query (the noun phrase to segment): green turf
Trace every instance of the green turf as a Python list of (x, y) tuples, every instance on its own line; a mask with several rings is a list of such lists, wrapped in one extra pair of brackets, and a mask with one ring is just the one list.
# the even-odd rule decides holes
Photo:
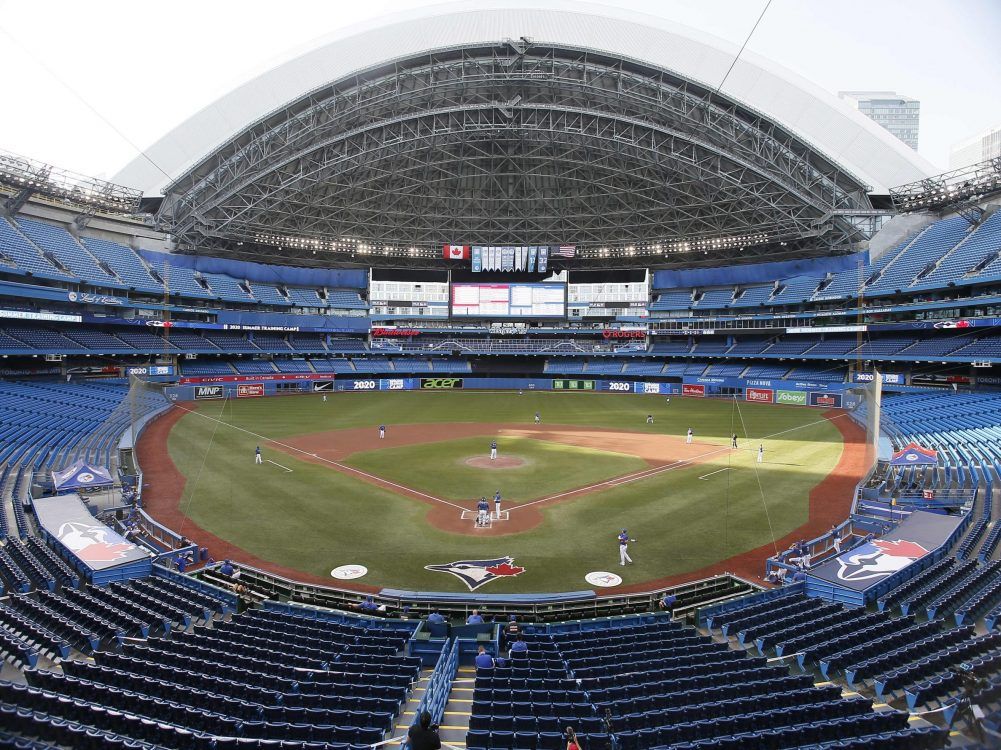
[(439, 497), (455, 500), (467, 500), (491, 495), (499, 489), (505, 501), (514, 503), (540, 498), (645, 469), (647, 465), (643, 460), (632, 456), (528, 438), (497, 437), (500, 457), (516, 457), (526, 461), (522, 466), (504, 469), (480, 468), (466, 465), (465, 458), (488, 455), (489, 437), (476, 437), (369, 451), (352, 455), (345, 463), (370, 473)]
[[(361, 582), (392, 587), (465, 592), (467, 587), (450, 575), (423, 570), (427, 564), (510, 555), (527, 571), (518, 577), (495, 580), (478, 590), (487, 593), (586, 589), (583, 575), (592, 570), (614, 570), (630, 584), (688, 571), (756, 547), (795, 529), (806, 520), (808, 491), (832, 471), (840, 455), (841, 439), (837, 429), (813, 409), (705, 400), (592, 394), (405, 393), (337, 394), (322, 405), (318, 397), (291, 397), (198, 404), (199, 414), (186, 415), (172, 430), (168, 445), (173, 460), (188, 479), (181, 507), (200, 525), (261, 557), (322, 576), (341, 563), (361, 563), (371, 571)], [(429, 507), (314, 463), (305, 463), (283, 453), (274, 459), (293, 470), (291, 474), (271, 464), (253, 465), (254, 446), (269, 439), (349, 427), (426, 422), (530, 422), (537, 409), (548, 422), (682, 435), (690, 424), (701, 441), (723, 447), (731, 431), (751, 437), (738, 455), (721, 450), (700, 464), (547, 507), (542, 525), (522, 534), (486, 538), (444, 532), (423, 523)], [(636, 564), (622, 569), (618, 564), (615, 536), (625, 526), (639, 541), (630, 549)], [(757, 440), (765, 436), (766, 464), (753, 463)], [(401, 464), (394, 469), (414, 477), (415, 467)], [(655, 425), (644, 424), (647, 412), (655, 414)]]

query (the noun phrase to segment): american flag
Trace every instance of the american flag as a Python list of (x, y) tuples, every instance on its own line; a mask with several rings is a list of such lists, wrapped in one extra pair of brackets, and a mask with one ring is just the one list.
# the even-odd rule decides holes
[(559, 246), (553, 246), (550, 251), (553, 256), (568, 258), (574, 258), (576, 254), (576, 247), (573, 245), (561, 245)]

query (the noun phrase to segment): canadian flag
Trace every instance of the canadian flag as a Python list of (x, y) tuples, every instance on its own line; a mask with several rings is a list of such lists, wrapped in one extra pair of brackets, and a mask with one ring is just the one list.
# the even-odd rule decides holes
[(443, 254), (446, 259), (468, 259), (470, 256), (470, 246), (460, 245), (453, 245), (445, 244)]

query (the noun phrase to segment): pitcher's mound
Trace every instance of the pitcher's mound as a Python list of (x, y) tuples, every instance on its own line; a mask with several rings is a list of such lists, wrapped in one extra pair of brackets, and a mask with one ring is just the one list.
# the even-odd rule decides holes
[(476, 456), (465, 459), (464, 464), (477, 468), (494, 469), (506, 469), (519, 467), (525, 464), (525, 460), (519, 457), (511, 456), (502, 456), (492, 460), (487, 456)]

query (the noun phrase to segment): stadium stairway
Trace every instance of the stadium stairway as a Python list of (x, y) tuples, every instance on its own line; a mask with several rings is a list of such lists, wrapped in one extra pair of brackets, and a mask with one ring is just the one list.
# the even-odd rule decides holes
[[(473, 682), (475, 678), (475, 667), (460, 667), (456, 678), (453, 682), (439, 727), (439, 735), (444, 743), (458, 747), (465, 747), (465, 737), (468, 730), (473, 691)], [(410, 726), (417, 720), (417, 708), (425, 694), (434, 667), (421, 669), (421, 675), (399, 717), (393, 731), (393, 737), (406, 736)]]

